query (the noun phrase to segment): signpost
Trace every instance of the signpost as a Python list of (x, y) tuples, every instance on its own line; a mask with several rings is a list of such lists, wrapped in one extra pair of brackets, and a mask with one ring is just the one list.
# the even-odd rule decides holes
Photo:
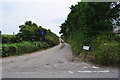
[(41, 30), (41, 31), (38, 32), (43, 35), (44, 33), (45, 35), (45, 32)]
[(85, 50), (89, 50), (90, 48), (90, 46), (83, 46), (84, 51)]
[(42, 41), (45, 40), (44, 37), (45, 31), (41, 30), (40, 32), (39, 30), (40, 37), (41, 42)]

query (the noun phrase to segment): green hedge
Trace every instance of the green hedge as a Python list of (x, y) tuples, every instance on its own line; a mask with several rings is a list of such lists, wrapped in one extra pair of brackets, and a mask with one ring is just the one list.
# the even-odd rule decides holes
[(52, 33), (50, 33), (46, 35), (45, 38), (45, 42), (47, 43), (51, 46), (55, 46), (55, 45), (59, 44), (59, 37)]
[(22, 54), (29, 53), (37, 51), (41, 49), (45, 49), (49, 47), (49, 45), (47, 43), (43, 42), (21, 42), (21, 43), (7, 44), (3, 44), (2, 47), (2, 57), (13, 56), (14, 55), (18, 55)]
[(20, 42), (18, 40), (20, 39), (17, 39), (15, 35), (2, 35), (2, 43), (15, 43)]
[[(59, 37), (55, 34), (51, 32), (52, 33), (48, 33), (43, 36), (43, 39), (35, 40), (33, 41), (43, 41), (47, 43), (51, 46), (54, 46), (58, 44), (59, 42)], [(17, 43), (24, 41), (25, 40), (23, 40), (19, 37), (18, 37), (15, 35), (2, 35), (2, 43), (4, 44)], [(36, 37), (38, 37), (37, 35)], [(29, 41), (31, 41), (30, 39)]]
[(0, 42), (0, 57), (2, 57), (2, 44)]

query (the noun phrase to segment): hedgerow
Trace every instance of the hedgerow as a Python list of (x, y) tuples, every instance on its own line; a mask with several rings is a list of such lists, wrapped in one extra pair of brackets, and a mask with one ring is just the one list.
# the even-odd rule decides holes
[(7, 44), (3, 44), (2, 47), (2, 57), (12, 56), (17, 55), (28, 53), (34, 52), (39, 50), (48, 48), (49, 46), (47, 43), (43, 42), (23, 42), (19, 43)]
[(14, 35), (2, 35), (2, 43), (13, 43), (17, 42), (16, 36)]

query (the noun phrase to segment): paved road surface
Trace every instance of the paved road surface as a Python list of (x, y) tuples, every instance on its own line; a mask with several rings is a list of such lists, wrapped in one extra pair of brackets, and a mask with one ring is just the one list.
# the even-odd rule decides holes
[(96, 67), (86, 63), (79, 60), (77, 60), (72, 56), (72, 52), (70, 46), (68, 44), (64, 45), (63, 46), (61, 42), (59, 45), (52, 48), (44, 51), (38, 52), (33, 53), (19, 56), (10, 57), (2, 59), (2, 64), (0, 62), (0, 67), (2, 66), (2, 77), (5, 78), (117, 78), (118, 76), (118, 69), (110, 68), (102, 68)]

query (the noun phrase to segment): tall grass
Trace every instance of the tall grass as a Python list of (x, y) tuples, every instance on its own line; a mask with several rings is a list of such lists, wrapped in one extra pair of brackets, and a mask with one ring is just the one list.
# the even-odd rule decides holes
[(118, 64), (120, 61), (120, 51), (119, 46), (120, 48), (120, 41), (119, 43), (118, 39), (116, 41), (116, 37), (117, 38), (119, 37), (117, 36), (111, 36), (113, 37), (109, 39), (108, 37), (104, 36), (100, 35), (102, 36), (98, 36), (96, 39), (96, 40), (93, 41), (92, 46), (92, 52), (91, 56), (93, 57), (93, 62), (104, 65), (109, 66), (109, 65), (112, 66), (118, 65)]
[[(92, 40), (90, 44), (86, 45), (82, 44), (87, 40), (84, 40), (84, 38), (83, 34), (79, 31), (73, 31), (75, 32), (71, 34), (71, 37), (67, 38), (63, 38), (66, 39), (67, 42), (70, 43), (70, 44), (72, 48), (72, 50), (75, 56), (79, 57), (85, 61), (89, 61), (93, 63), (100, 64), (98, 65), (113, 66), (117, 66), (120, 61), (120, 48), (119, 50), (120, 44), (120, 36), (114, 34), (110, 35), (102, 34), (95, 37), (90, 40)], [(90, 50), (88, 51), (84, 50), (83, 47), (84, 46), (90, 46)]]

